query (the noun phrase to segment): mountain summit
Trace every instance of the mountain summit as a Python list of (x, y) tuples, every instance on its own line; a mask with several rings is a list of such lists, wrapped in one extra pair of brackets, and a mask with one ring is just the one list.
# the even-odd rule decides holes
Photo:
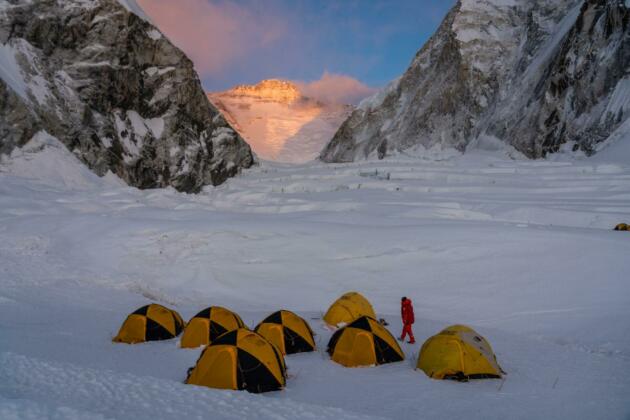
[(275, 102), (291, 103), (302, 98), (300, 91), (296, 85), (289, 81), (274, 79), (268, 79), (262, 81), (255, 85), (238, 85), (231, 89), (227, 94), (236, 97), (246, 97)]
[(304, 162), (315, 159), (326, 143), (333, 135), (352, 110), (352, 106), (326, 103), (305, 96), (296, 84), (286, 80), (268, 79), (253, 85), (239, 85), (226, 91), (217, 93), (209, 93), (208, 97), (215, 106), (222, 111), (228, 121), (251, 146), (256, 154), (264, 159), (295, 163)]
[(630, 7), (623, 0), (459, 0), (448, 14), (435, 34), (417, 54), (406, 72), (377, 95), (363, 102), (338, 131), (322, 153), (320, 158), (327, 162), (342, 162), (435, 147), (465, 150), (470, 147), (512, 147), (531, 158), (539, 158), (567, 147), (593, 155), (617, 129), (626, 130), (624, 123), (630, 114)]

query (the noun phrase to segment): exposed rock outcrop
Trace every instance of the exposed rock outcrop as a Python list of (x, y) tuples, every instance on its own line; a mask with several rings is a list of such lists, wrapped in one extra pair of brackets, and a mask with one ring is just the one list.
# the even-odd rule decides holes
[(180, 191), (197, 192), (205, 185), (216, 185), (253, 164), (253, 156), (249, 147), (207, 99), (191, 61), (147, 20), (131, 12), (128, 7), (130, 0), (120, 3), (115, 0), (71, 1), (65, 0), (5, 1), (0, 6), (0, 153), (9, 153), (14, 147), (24, 145), (38, 130), (44, 130), (64, 143), (78, 158), (100, 176), (111, 171), (129, 184), (140, 188), (173, 187)]
[(406, 73), (372, 98), (365, 100), (342, 126), (320, 156), (326, 162), (340, 162), (379, 157), (416, 148), (451, 147), (462, 151), (478, 145), (501, 142), (512, 146), (530, 158), (538, 158), (557, 151), (567, 143), (589, 154), (630, 116), (630, 9), (623, 0), (459, 0), (443, 21), (436, 33), (417, 54)]

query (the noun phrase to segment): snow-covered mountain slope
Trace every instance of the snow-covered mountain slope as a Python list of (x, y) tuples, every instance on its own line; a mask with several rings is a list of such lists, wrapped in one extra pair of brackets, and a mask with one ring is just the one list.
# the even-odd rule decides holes
[[(259, 418), (518, 419), (626, 419), (630, 413), (630, 332), (629, 233), (611, 231), (616, 223), (630, 221), (630, 161), (611, 163), (602, 159), (606, 150), (617, 155), (623, 150), (612, 145), (593, 158), (566, 161), (511, 159), (477, 152), (422, 160), (402, 157), (359, 163), (287, 165), (266, 162), (221, 185), (191, 196), (168, 189), (143, 191), (97, 178), (54, 141), (39, 136), (40, 146), (26, 153), (16, 150), (7, 164), (0, 164), (0, 419), (75, 418), (86, 419)], [(183, 379), (202, 351), (179, 349), (176, 340), (131, 346), (110, 343), (127, 314), (151, 300), (176, 308), (186, 320), (208, 305), (222, 305), (237, 311), (250, 327), (278, 308), (294, 310), (307, 319), (317, 334), (318, 352), (286, 357), (290, 375), (286, 390), (261, 396), (183, 385)], [(399, 334), (399, 297), (410, 296), (415, 303), (417, 345), (403, 345), (407, 361), (373, 368), (346, 369), (330, 361), (324, 349), (332, 333), (318, 319), (334, 299), (348, 290), (359, 290), (371, 300), (379, 317), (387, 319), (391, 333)], [(413, 369), (422, 341), (453, 322), (469, 324), (489, 339), (506, 374), (505, 381), (490, 380), (461, 383), (436, 381)]]
[(304, 96), (296, 85), (291, 82), (271, 79), (262, 81), (256, 85), (241, 85), (224, 92), (209, 94), (209, 98), (224, 114), (228, 120), (251, 146), (256, 154), (263, 159), (296, 163), (314, 160), (342, 123), (350, 114), (353, 108), (348, 105), (323, 103)]
[(172, 186), (181, 191), (196, 192), (204, 185), (216, 185), (252, 164), (253, 158), (249, 147), (207, 100), (191, 61), (155, 28), (145, 17), (134, 0), (52, 1), (5, 1), (0, 2), (0, 153), (7, 154), (31, 140), (37, 133), (44, 131), (58, 139), (100, 177), (111, 171), (129, 184), (142, 188)]
[(565, 144), (591, 155), (630, 115), (629, 89), (630, 55), (630, 7), (623, 0), (460, 0), (449, 13), (435, 34), (417, 54), (405, 74), (371, 99), (365, 100), (343, 125), (320, 156), (326, 162), (337, 162), (376, 157), (417, 148), (454, 148), (462, 151), (468, 148), (505, 144), (534, 159), (557, 151)]

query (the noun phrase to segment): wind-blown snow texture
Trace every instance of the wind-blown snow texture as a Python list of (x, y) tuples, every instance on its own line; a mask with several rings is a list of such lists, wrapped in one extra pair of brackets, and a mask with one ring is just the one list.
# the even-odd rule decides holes
[(99, 176), (112, 171), (129, 184), (142, 188), (172, 186), (181, 191), (197, 192), (205, 185), (217, 185), (252, 164), (253, 158), (249, 147), (207, 100), (191, 61), (152, 25), (134, 0), (30, 1), (14, 1), (0, 0), (0, 154), (10, 153), (17, 146), (22, 146), (40, 130), (44, 130), (57, 138)]
[[(627, 136), (590, 159), (568, 160), (560, 153), (552, 160), (514, 160), (495, 154), (443, 152), (424, 160), (403, 157), (351, 164), (289, 166), (265, 163), (219, 186), (191, 196), (169, 189), (141, 191), (126, 186), (114, 176), (98, 178), (52, 137), (40, 131), (26, 148), (17, 149), (0, 164), (0, 419), (78, 418), (214, 418), (292, 418), (569, 419), (626, 419), (630, 414), (630, 299), (629, 233), (610, 229), (630, 216), (630, 159)], [(223, 305), (239, 312), (250, 327), (271, 312), (283, 308), (296, 311), (310, 322), (317, 334), (318, 352), (287, 357), (290, 376), (286, 390), (261, 396), (187, 386), (181, 382), (201, 351), (178, 349), (176, 340), (131, 346), (110, 343), (127, 313), (152, 300), (174, 307), (187, 319), (208, 305)], [(323, 351), (331, 333), (317, 319), (332, 301), (347, 290), (359, 290), (371, 300), (379, 316), (388, 319), (392, 333), (399, 333), (399, 300), (405, 294), (415, 301), (417, 346), (404, 345), (407, 361), (375, 368), (346, 369), (330, 361)], [(421, 342), (452, 322), (470, 324), (490, 340), (507, 375), (505, 379), (458, 383), (432, 380), (413, 368)]]
[(591, 155), (630, 115), (628, 98), (630, 62), (630, 7), (621, 0), (460, 0), (447, 16), (436, 33), (418, 53), (403, 76), (371, 99), (365, 100), (341, 127), (321, 155), (325, 162), (343, 162), (382, 156), (403, 151), (440, 147), (461, 150), (502, 143), (513, 147), (530, 158), (540, 158), (567, 145)]

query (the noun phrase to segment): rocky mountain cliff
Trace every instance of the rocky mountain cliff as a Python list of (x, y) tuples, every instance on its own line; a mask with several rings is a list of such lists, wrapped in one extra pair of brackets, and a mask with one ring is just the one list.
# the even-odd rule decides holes
[(134, 13), (140, 10), (132, 0), (1, 0), (0, 5), (0, 153), (5, 154), (27, 142), (39, 132), (44, 131), (57, 138), (84, 163), (101, 176), (111, 171), (131, 185), (141, 188), (172, 186), (180, 191), (197, 192), (205, 185), (217, 185), (254, 163), (250, 148), (208, 101), (190, 60), (155, 28), (147, 19)]
[(630, 7), (622, 0), (459, 0), (443, 21), (436, 33), (417, 54), (406, 72), (377, 95), (363, 102), (342, 126), (321, 154), (321, 159), (328, 162), (339, 162), (376, 157), (417, 148), (450, 147), (463, 151), (471, 147), (484, 147), (508, 144), (532, 159), (541, 157), (567, 146), (591, 155), (630, 115)]
[(264, 159), (295, 163), (309, 161), (317, 158), (322, 149), (353, 110), (353, 106), (325, 103), (312, 99), (302, 94), (298, 86), (288, 81), (272, 79), (262, 81), (255, 85), (240, 85), (226, 91), (208, 95), (213, 104), (222, 111), (228, 121), (250, 144), (257, 155)]

